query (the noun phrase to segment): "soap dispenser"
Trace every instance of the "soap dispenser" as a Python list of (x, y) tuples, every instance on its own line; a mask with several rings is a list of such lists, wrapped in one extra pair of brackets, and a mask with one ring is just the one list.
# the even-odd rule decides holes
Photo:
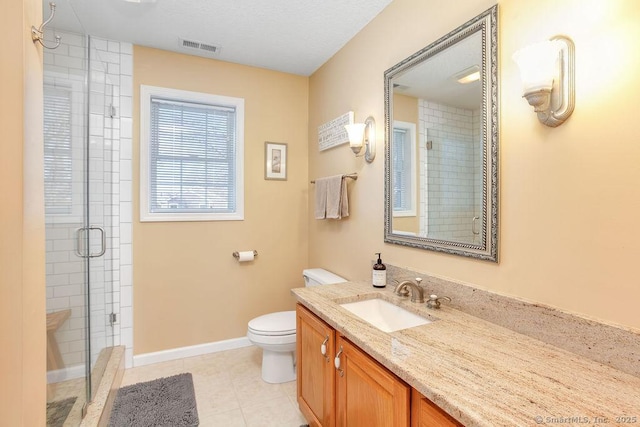
[(373, 266), (372, 277), (372, 281), (373, 287), (378, 288), (384, 288), (386, 285), (386, 266), (382, 262), (381, 257), (381, 253), (375, 253), (378, 257), (377, 262)]

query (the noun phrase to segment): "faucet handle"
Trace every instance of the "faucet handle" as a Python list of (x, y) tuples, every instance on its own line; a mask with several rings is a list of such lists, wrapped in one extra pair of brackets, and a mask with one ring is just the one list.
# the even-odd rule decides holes
[(446, 300), (451, 303), (451, 298), (447, 297), (448, 296), (439, 297), (435, 294), (431, 294), (428, 301), (427, 302), (427, 306), (428, 308), (439, 309), (441, 305), (441, 300)]
[(420, 285), (423, 279), (419, 277), (415, 278), (415, 279), (418, 285)]
[(395, 288), (394, 291), (395, 294), (402, 297), (406, 297), (409, 295), (409, 291), (406, 286), (402, 283), (397, 283)]

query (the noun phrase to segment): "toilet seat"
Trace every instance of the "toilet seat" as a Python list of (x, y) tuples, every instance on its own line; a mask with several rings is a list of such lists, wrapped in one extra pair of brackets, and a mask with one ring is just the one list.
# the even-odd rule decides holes
[(296, 311), (284, 311), (282, 312), (276, 312), (260, 316), (252, 320), (248, 324), (249, 333), (250, 332), (255, 335), (268, 336), (276, 336), (295, 335), (296, 331)]

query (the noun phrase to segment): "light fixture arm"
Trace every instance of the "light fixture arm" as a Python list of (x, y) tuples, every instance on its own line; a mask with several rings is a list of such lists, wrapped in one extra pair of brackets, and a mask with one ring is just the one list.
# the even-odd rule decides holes
[(575, 47), (573, 42), (570, 38), (563, 36), (556, 36), (550, 39), (557, 42), (560, 47), (558, 57), (558, 69), (557, 78), (554, 78), (552, 89), (541, 89), (525, 92), (523, 96), (534, 109), (540, 122), (549, 127), (556, 127), (562, 124), (573, 112), (575, 105)]
[(542, 118), (539, 112), (538, 117), (546, 126), (556, 127), (561, 124), (573, 113), (575, 105), (575, 46), (573, 42), (570, 38), (563, 36), (556, 36), (551, 39), (556, 40), (562, 43), (559, 58), (561, 73), (557, 89), (554, 85), (554, 92), (556, 89), (559, 100), (558, 105), (555, 110), (551, 110), (547, 116)]
[(366, 149), (364, 156), (365, 160), (369, 163), (373, 162), (375, 158), (376, 150), (376, 135), (375, 120), (371, 115), (365, 120), (364, 143)]

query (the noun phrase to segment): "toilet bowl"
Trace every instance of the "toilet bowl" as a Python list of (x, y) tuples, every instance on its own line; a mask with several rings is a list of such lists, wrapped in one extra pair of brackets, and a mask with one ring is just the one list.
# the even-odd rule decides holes
[(296, 326), (296, 316), (295, 311), (286, 311), (264, 315), (251, 320), (248, 325), (247, 338), (255, 345), (263, 349), (262, 370), (262, 379), (269, 383), (280, 383), (294, 380), (296, 375), (295, 370)]
[[(248, 324), (247, 338), (255, 345), (263, 349), (262, 368), (262, 377), (265, 382), (272, 383), (282, 383), (296, 380), (295, 356), (296, 342), (296, 311), (282, 311), (263, 315), (253, 319)], [(312, 286), (343, 282), (347, 280), (324, 269), (308, 269), (303, 271), (303, 276), (305, 280), (305, 286)]]

